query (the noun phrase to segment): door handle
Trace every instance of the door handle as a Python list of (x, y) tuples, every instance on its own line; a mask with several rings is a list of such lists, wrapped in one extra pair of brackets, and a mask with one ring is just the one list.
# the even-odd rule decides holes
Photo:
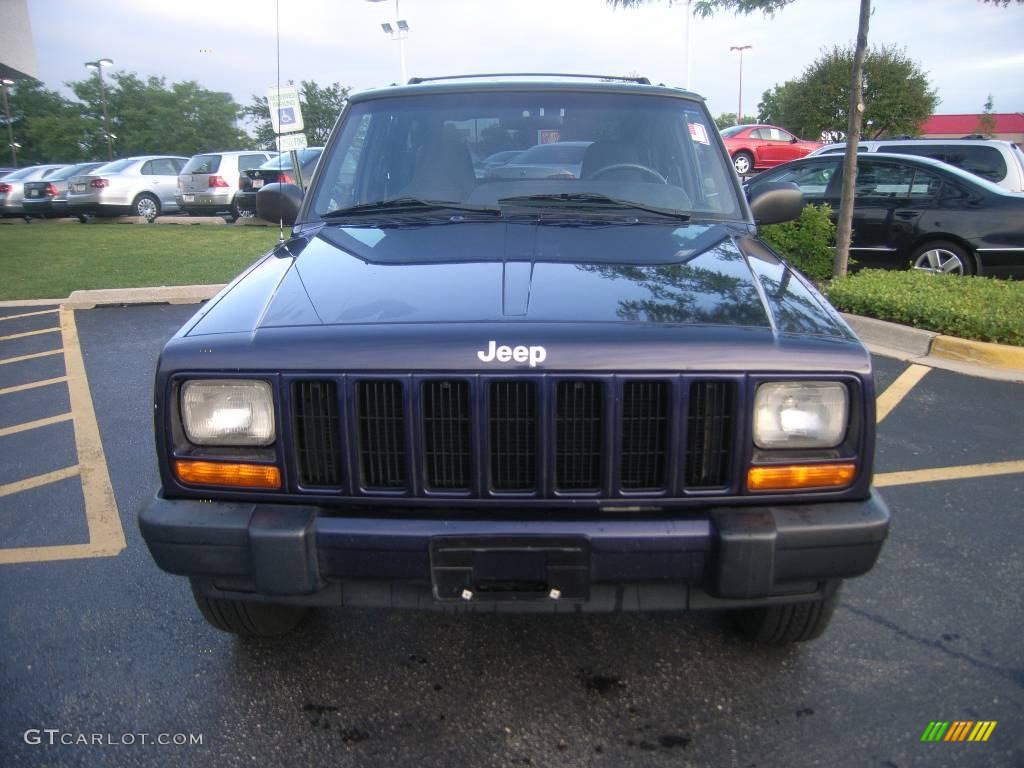
[(902, 219), (911, 219), (915, 218), (920, 215), (918, 211), (897, 211), (895, 215)]

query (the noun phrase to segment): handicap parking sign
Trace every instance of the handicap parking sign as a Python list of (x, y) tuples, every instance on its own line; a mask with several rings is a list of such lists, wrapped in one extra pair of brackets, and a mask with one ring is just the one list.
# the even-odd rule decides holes
[(273, 129), (275, 133), (286, 133), (301, 132), (304, 126), (298, 89), (294, 86), (286, 86), (281, 88), (271, 87), (267, 92), (268, 106)]

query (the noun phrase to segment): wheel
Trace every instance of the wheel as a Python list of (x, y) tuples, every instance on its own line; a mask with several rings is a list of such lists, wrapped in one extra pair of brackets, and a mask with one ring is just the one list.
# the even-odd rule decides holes
[(839, 601), (839, 590), (837, 587), (831, 594), (819, 600), (809, 602), (739, 610), (735, 612), (735, 621), (741, 632), (749, 639), (756, 643), (768, 645), (785, 645), (812, 640), (820, 637), (827, 627)]
[(205, 597), (193, 583), (192, 589), (195, 602), (206, 621), (218, 630), (250, 638), (264, 638), (281, 636), (294, 629), (304, 617), (307, 611), (306, 607), (219, 598)]
[(230, 207), (229, 220), (232, 224), (239, 219), (242, 214), (237, 205), (237, 201), (233, 200)]
[(147, 193), (143, 193), (137, 197), (133, 203), (133, 208), (136, 215), (149, 219), (153, 219), (160, 215), (161, 210), (159, 200), (154, 196)]
[(753, 157), (749, 152), (743, 151), (739, 151), (733, 157), (733, 162), (736, 172), (741, 175), (745, 175), (749, 173), (753, 170)]
[(911, 258), (911, 265), (913, 269), (935, 274), (951, 274), (961, 276), (968, 276), (974, 274), (974, 265), (971, 256), (962, 246), (946, 241), (932, 241), (917, 248)]
[(603, 174), (621, 171), (633, 171), (650, 178), (662, 184), (668, 184), (668, 180), (657, 171), (641, 164), (627, 163), (619, 163), (603, 167), (590, 174), (588, 178), (592, 179), (596, 179)]

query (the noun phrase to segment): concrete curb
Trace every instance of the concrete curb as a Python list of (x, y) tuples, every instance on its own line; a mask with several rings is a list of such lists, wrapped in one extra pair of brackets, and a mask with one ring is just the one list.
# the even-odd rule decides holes
[(276, 222), (272, 222), (262, 219), (254, 217), (240, 217), (234, 222), (234, 226), (250, 226), (273, 227), (277, 227), (280, 225)]
[(843, 313), (844, 318), (864, 342), (870, 346), (879, 348), (882, 354), (888, 352), (929, 365), (960, 370), (966, 365), (976, 369), (985, 369), (1008, 373), (1011, 378), (1024, 378), (1024, 348), (1015, 346), (968, 340), (927, 331), (885, 321)]
[(74, 291), (67, 299), (59, 300), (67, 309), (89, 309), (105, 305), (146, 304), (162, 303), (175, 304), (186, 304), (197, 303), (213, 298), (226, 284), (167, 286), (140, 288), (86, 290)]

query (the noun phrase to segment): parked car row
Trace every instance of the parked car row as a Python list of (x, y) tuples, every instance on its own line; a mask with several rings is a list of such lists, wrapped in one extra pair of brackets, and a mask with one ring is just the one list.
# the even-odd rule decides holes
[[(203, 153), (190, 158), (161, 155), (149, 155), (125, 158), (106, 163), (94, 162), (69, 165), (49, 164), (14, 170), (0, 176), (0, 215), (37, 218), (73, 216), (85, 220), (91, 216), (137, 215), (151, 219), (167, 213), (182, 212), (191, 215), (226, 215), (235, 220), (241, 215), (258, 213), (256, 194), (261, 187), (275, 182), (292, 183), (298, 180), (292, 167), (290, 152), (278, 157), (276, 152), (251, 150)], [(323, 148), (309, 148), (299, 151), (301, 178), (308, 184)]]

